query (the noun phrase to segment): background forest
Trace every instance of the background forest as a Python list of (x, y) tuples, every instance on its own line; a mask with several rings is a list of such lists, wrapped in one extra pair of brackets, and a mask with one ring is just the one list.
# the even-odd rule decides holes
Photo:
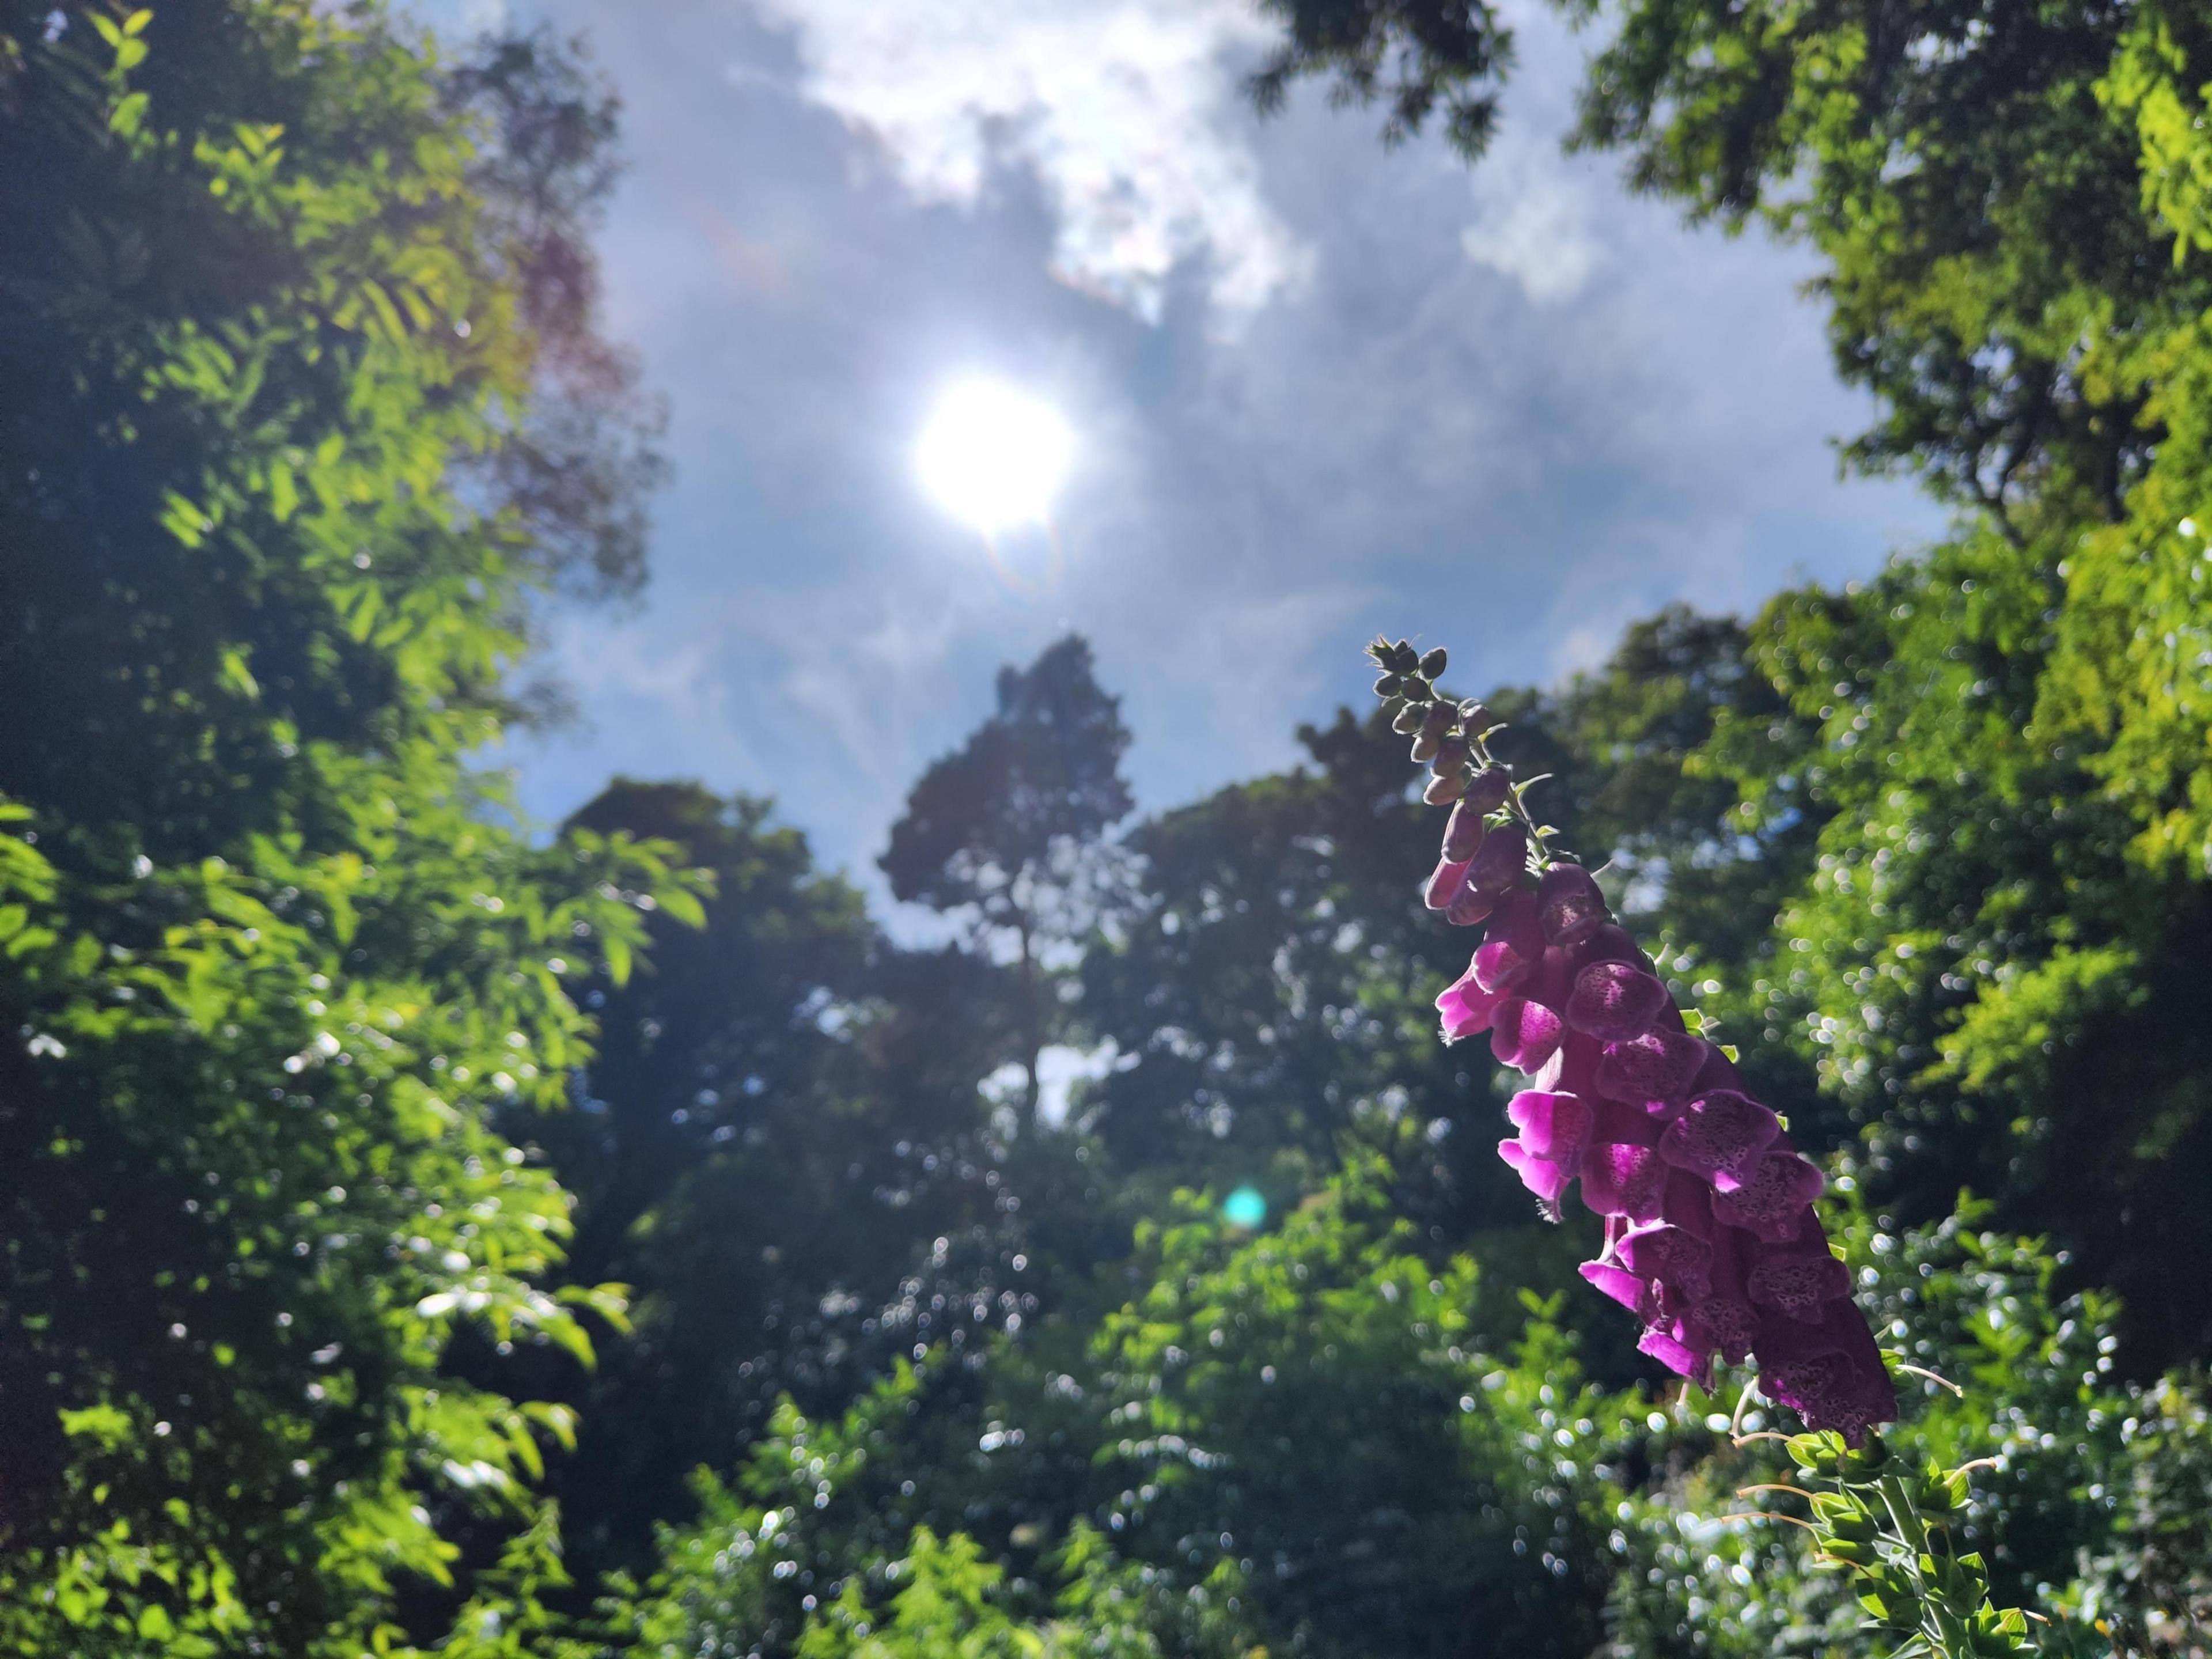
[[(1139, 818), (1120, 769), (1131, 736), (1079, 635), (999, 674), (995, 714), (917, 781), (882, 863), (894, 893), (945, 914), (945, 945), (900, 945), (765, 799), (620, 779), (552, 835), (532, 832), (471, 756), (544, 705), (525, 676), (544, 617), (641, 580), (656, 408), (598, 325), (591, 229), (613, 172), (616, 112), (574, 49), (539, 34), (443, 54), (372, 6), (181, 0), (153, 8), (0, 4), (0, 1647), (35, 1655), (1344, 1656), (1861, 1654), (1857, 1609), (1785, 1526), (1729, 1517), (1771, 1461), (1726, 1433), (1735, 1403), (1665, 1380), (1573, 1273), (1595, 1222), (1544, 1223), (1494, 1151), (1505, 1091), (1480, 1048), (1439, 1045), (1431, 1000), (1469, 948), (1419, 901), (1437, 830), (1397, 738), (1364, 710), (1300, 733), (1305, 763)], [(1898, 1443), (1975, 1470), (1969, 1512), (2001, 1601), (2045, 1612), (2051, 1652), (2200, 1653), (2212, 1638), (2212, 769), (2211, 27), (2188, 5), (1623, 0), (1586, 87), (1580, 137), (1695, 216), (1765, 221), (1817, 251), (1838, 372), (1878, 399), (1851, 464), (1913, 473), (1956, 509), (1953, 535), (1859, 585), (1784, 592), (1747, 621), (1673, 609), (1631, 628), (1603, 667), (1547, 690), (1462, 683), (1512, 723), (1498, 744), (1659, 958), (1832, 1175), (1827, 1212), (1885, 1341), (1964, 1389), (1920, 1390)], [(1305, 76), (1480, 155), (1508, 52), (1483, 6), (1267, 0), (1282, 47), (1253, 88), (1263, 106)], [(1478, 665), (1485, 617), (1471, 602), (1404, 623)], [(1049, 1113), (1038, 1055), (1066, 1044), (1109, 1060)]]

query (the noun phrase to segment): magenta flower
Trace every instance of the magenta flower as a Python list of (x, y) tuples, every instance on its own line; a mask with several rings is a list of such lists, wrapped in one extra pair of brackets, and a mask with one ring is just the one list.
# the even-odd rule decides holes
[(1479, 836), (1467, 827), (1463, 801), (1427, 900), (1456, 922), (1488, 922), (1467, 973), (1437, 999), (1448, 1042), (1487, 1031), (1494, 1056), (1531, 1079), (1507, 1109), (1516, 1135), (1500, 1143), (1500, 1154), (1547, 1210), (1555, 1212), (1572, 1188), (1606, 1221), (1604, 1249), (1582, 1276), (1643, 1322), (1640, 1350), (1678, 1373), (1709, 1385), (1713, 1359), (1757, 1363), (1762, 1389), (1817, 1429), (1838, 1429), (1853, 1444), (1896, 1413), (1894, 1390), (1867, 1323), (1850, 1299), (1851, 1274), (1832, 1252), (1812, 1206), (1824, 1187), (1820, 1170), (1792, 1149), (1775, 1113), (1747, 1094), (1729, 1058), (1690, 1031), (1650, 961), (1612, 918), (1595, 882), (1579, 866), (1553, 861), (1531, 883), (1529, 834), (1520, 822), (1495, 823)]
[(1517, 1139), (1500, 1143), (1500, 1155), (1520, 1173), (1524, 1182), (1548, 1204), (1554, 1204), (1580, 1171), (1594, 1116), (1589, 1103), (1573, 1096), (1530, 1091), (1517, 1094), (1509, 1104), (1508, 1117), (1520, 1131)]
[(1506, 891), (1493, 906), (1484, 945), (1476, 951), (1471, 969), (1479, 983), (1488, 990), (1505, 990), (1519, 984), (1542, 965), (1547, 942), (1539, 921), (1535, 896), (1524, 889)]
[(1489, 1030), (1495, 1008), (1504, 995), (1482, 990), (1472, 970), (1437, 996), (1436, 1004), (1441, 1017), (1443, 1039), (1448, 1045)]
[(1536, 1073), (1559, 1047), (1563, 1028), (1559, 1013), (1543, 1002), (1516, 994), (1506, 998), (1494, 1006), (1489, 1024), (1493, 1056), (1501, 1063), (1530, 1073)]
[(1706, 1046), (1696, 1038), (1662, 1028), (1651, 1030), (1632, 1039), (1605, 1044), (1596, 1065), (1594, 1083), (1596, 1092), (1610, 1099), (1643, 1106), (1679, 1098), (1706, 1060)]
[(1443, 845), (1443, 858), (1445, 862), (1463, 864), (1471, 860), (1486, 836), (1486, 813), (1498, 804), (1493, 802), (1487, 806), (1465, 794), (1455, 805), (1448, 821)]

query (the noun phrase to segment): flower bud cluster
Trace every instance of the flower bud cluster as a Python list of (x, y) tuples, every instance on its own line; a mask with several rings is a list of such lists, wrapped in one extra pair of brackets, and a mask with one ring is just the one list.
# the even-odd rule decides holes
[(1395, 644), (1377, 640), (1368, 650), (1383, 671), (1374, 684), (1378, 696), (1403, 702), (1393, 721), (1394, 730), (1412, 738), (1411, 758), (1430, 767), (1431, 775), (1423, 799), (1430, 805), (1461, 804), (1470, 810), (1455, 812), (1454, 823), (1475, 842), (1480, 840), (1482, 816), (1501, 806), (1511, 787), (1511, 773), (1489, 758), (1483, 740), (1496, 724), (1489, 711), (1478, 702), (1455, 703), (1441, 696), (1434, 684), (1447, 665), (1447, 653), (1440, 647), (1421, 655), (1402, 639)]
[(1487, 753), (1488, 712), (1418, 695), (1443, 667), (1440, 650), (1402, 667), (1409, 646), (1370, 647), (1408, 710), (1420, 710), (1417, 732), (1462, 741), (1466, 754), (1432, 781), (1429, 796), (1456, 802), (1424, 898), (1455, 923), (1486, 927), (1468, 971), (1437, 999), (1447, 1043), (1487, 1033), (1495, 1059), (1530, 1079), (1507, 1109), (1516, 1133), (1499, 1151), (1554, 1218), (1571, 1186), (1605, 1221), (1604, 1249), (1582, 1274), (1643, 1321), (1642, 1352), (1708, 1386), (1716, 1355), (1737, 1366), (1755, 1358), (1764, 1392), (1797, 1411), (1811, 1429), (1835, 1429), (1856, 1445), (1870, 1426), (1895, 1418), (1895, 1394), (1868, 1324), (1850, 1298), (1851, 1276), (1831, 1250), (1813, 1208), (1824, 1179), (1791, 1146), (1776, 1114), (1751, 1097), (1729, 1055), (1692, 1032), (1650, 960), (1613, 919), (1594, 878), (1579, 866), (1552, 857), (1517, 789)]

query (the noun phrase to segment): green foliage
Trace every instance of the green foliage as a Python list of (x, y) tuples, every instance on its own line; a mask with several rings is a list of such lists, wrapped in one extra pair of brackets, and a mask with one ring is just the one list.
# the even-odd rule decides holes
[[(919, 781), (884, 863), (896, 892), (975, 922), (969, 949), (896, 951), (763, 801), (621, 781), (545, 843), (464, 760), (521, 710), (514, 678), (544, 597), (635, 586), (655, 410), (595, 328), (588, 230), (611, 177), (612, 100), (550, 35), (506, 40), (447, 64), (368, 8), (184, 0), (153, 10), (0, 4), (1, 563), (0, 897), (0, 1647), (92, 1656), (1073, 1655), (1862, 1654), (1869, 1646), (2151, 1655), (2199, 1644), (2212, 1601), (2205, 1401), (2208, 1106), (2206, 611), (2212, 36), (2185, 8), (1771, 6), (1628, 0), (1593, 65), (1582, 135), (1698, 214), (1766, 220), (1817, 251), (1842, 372), (1879, 401), (1855, 463), (1917, 470), (1962, 509), (1956, 534), (1858, 586), (1783, 593), (1747, 624), (1669, 610), (1556, 691), (1496, 690), (1496, 754), (1541, 784), (1532, 808), (1605, 878), (1665, 972), (1837, 1172), (1832, 1216), (1885, 1342), (1929, 1372), (1879, 1471), (1802, 1444), (1820, 1493), (1790, 1474), (1759, 1402), (1668, 1385), (1561, 1298), (1587, 1218), (1544, 1228), (1493, 1155), (1498, 1088), (1484, 1056), (1435, 1042), (1431, 998), (1468, 949), (1413, 890), (1433, 848), (1384, 719), (1305, 731), (1308, 763), (1152, 818), (1123, 836), (1127, 732), (1079, 638), (1000, 677), (996, 714)], [(1261, 100), (1308, 72), (1479, 149), (1510, 43), (1487, 7), (1291, 3)], [(1063, 1037), (1109, 1054), (1063, 1133), (1005, 1135), (981, 1082)], [(1445, 663), (1386, 647), (1389, 693), (1430, 692)], [(1249, 1182), (1273, 1218), (1231, 1227), (1219, 1195)]]
[(1878, 1434), (1856, 1451), (1832, 1433), (1797, 1436), (1785, 1443), (1793, 1462), (1820, 1486), (1810, 1495), (1811, 1528), (1819, 1564), (1844, 1575), (1868, 1617), (1865, 1628), (1901, 1659), (1985, 1659), (2031, 1652), (2028, 1619), (2018, 1607), (1998, 1611), (1988, 1604), (1985, 1566), (1978, 1554), (1958, 1552), (1954, 1534), (1969, 1492), (1968, 1472), (1930, 1468), (1916, 1473), (1901, 1468)]
[(754, 1453), (737, 1492), (702, 1471), (697, 1480), (702, 1514), (695, 1525), (664, 1534), (664, 1563), (646, 1586), (618, 1595), (605, 1609), (607, 1639), (623, 1651), (664, 1659), (697, 1655), (781, 1654), (927, 1659), (946, 1655), (1040, 1659), (1080, 1654), (1141, 1659), (1171, 1654), (1219, 1659), (1255, 1652), (1242, 1612), (1247, 1590), (1234, 1569), (1220, 1569), (1186, 1591), (1154, 1570), (1118, 1559), (1096, 1528), (1077, 1522), (1060, 1546), (1039, 1559), (1038, 1578), (1011, 1577), (965, 1533), (944, 1534), (896, 1512), (838, 1549), (823, 1549), (818, 1517), (886, 1445), (884, 1420), (915, 1400), (917, 1373), (905, 1368), (838, 1425), (815, 1425), (787, 1405)]
[(1468, 1621), (1516, 1652), (1577, 1654), (1595, 1641), (1607, 1578), (1599, 1551), (1610, 1463), (1636, 1408), (1585, 1383), (1552, 1301), (1511, 1306), (1490, 1330), (1476, 1328), (1477, 1270), (1464, 1256), (1437, 1268), (1419, 1254), (1414, 1231), (1391, 1213), (1374, 1168), (1355, 1168), (1267, 1234), (1247, 1242), (1199, 1212), (1139, 1231), (1139, 1296), (1097, 1326), (1080, 1387), (1097, 1439), (1089, 1459), (1108, 1500), (1107, 1522), (1123, 1544), (1196, 1571), (1206, 1559), (1244, 1564), (1270, 1621), (1298, 1650), (1323, 1654), (1455, 1652)]
[[(1354, 1173), (1259, 1238), (1223, 1228), (1188, 1194), (1172, 1224), (1140, 1228), (1131, 1281), (1146, 1288), (1106, 1318), (1052, 1321), (962, 1365), (941, 1350), (897, 1374), (835, 1425), (813, 1425), (787, 1406), (746, 1465), (740, 1504), (709, 1479), (700, 1523), (667, 1538), (661, 1574), (618, 1609), (615, 1627), (653, 1653), (860, 1651), (864, 1624), (890, 1642), (999, 1642), (994, 1597), (1054, 1616), (1037, 1639), (1112, 1652), (1240, 1652), (1258, 1640), (1312, 1654), (1456, 1652), (1472, 1627), (1539, 1653), (1581, 1653), (1595, 1639), (1609, 1573), (1590, 1541), (1603, 1534), (1623, 1472), (1607, 1463), (1644, 1409), (1589, 1387), (1543, 1303), (1498, 1311), (1510, 1352), (1491, 1350), (1471, 1322), (1476, 1269), (1463, 1259), (1439, 1272), (1421, 1258), (1368, 1170)], [(910, 1554), (917, 1585), (944, 1574), (912, 1613), (899, 1588)]]
[(1822, 820), (1799, 885), (1780, 891), (1774, 939), (1718, 971), (1729, 983), (1715, 1006), (1762, 1043), (1795, 1049), (1816, 1068), (1831, 1101), (1818, 1118), (1832, 1135), (1861, 1134), (1869, 1194), (1918, 1220), (1934, 1220), (1969, 1183), (2001, 1200), (2011, 1224), (2051, 1230), (2128, 1299), (2142, 1353), (2152, 1364), (2195, 1349), (2209, 1314), (2194, 1287), (2173, 1285), (2142, 1229), (2171, 1240), (2196, 1212), (2175, 1177), (2206, 1130), (2198, 1032), (2185, 1014), (2208, 927), (2204, 890), (2189, 873), (2130, 857), (2130, 813), (2101, 790), (2079, 742), (2039, 717), (2060, 611), (2055, 584), (1992, 535), (1899, 561), (1861, 590), (1787, 594), (1771, 603), (1752, 630), (1751, 657), (1792, 718), (1724, 711), (1700, 765), (1733, 779), (1742, 798), (1732, 817), (1758, 835), (1797, 833), (1809, 811)]
[(439, 66), (371, 10), (208, 3), (122, 15), (11, 8), (0, 212), (18, 231), (0, 251), (8, 611), (0, 665), (14, 719), (0, 743), (0, 1006), (4, 1006), (6, 1305), (0, 1371), (10, 1419), (0, 1463), (0, 1645), (48, 1653), (403, 1652), (453, 1630), (447, 1652), (520, 1652), (538, 1591), (559, 1582), (551, 1516), (531, 1492), (574, 1414), (453, 1374), (455, 1346), (592, 1356), (592, 1328), (620, 1324), (618, 1285), (545, 1286), (570, 1230), (568, 1195), (497, 1117), (556, 1105), (592, 1034), (569, 992), (598, 961), (615, 974), (643, 938), (647, 888), (687, 901), (659, 852), (617, 832), (534, 846), (461, 757), (496, 733), (528, 593), (553, 568), (526, 536), (526, 514), (469, 483), (468, 459), (497, 450), (527, 406), (540, 349), (486, 210), (475, 123), (442, 103)]

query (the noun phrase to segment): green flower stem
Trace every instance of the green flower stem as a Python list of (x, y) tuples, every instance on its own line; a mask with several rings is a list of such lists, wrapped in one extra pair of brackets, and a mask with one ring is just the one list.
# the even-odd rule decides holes
[(1801, 1469), (1823, 1484), (1808, 1492), (1812, 1510), (1809, 1522), (1820, 1565), (1848, 1575), (1869, 1617), (1863, 1629), (1895, 1642), (1888, 1659), (2002, 1659), (2033, 1651), (2026, 1614), (2018, 1608), (1999, 1611), (1990, 1604), (1985, 1565), (1978, 1554), (1955, 1555), (1951, 1540), (1966, 1498), (1968, 1469), (1929, 1468), (1916, 1476), (1900, 1467), (1878, 1434), (1854, 1450), (1832, 1432), (1787, 1437), (1784, 1447)]

